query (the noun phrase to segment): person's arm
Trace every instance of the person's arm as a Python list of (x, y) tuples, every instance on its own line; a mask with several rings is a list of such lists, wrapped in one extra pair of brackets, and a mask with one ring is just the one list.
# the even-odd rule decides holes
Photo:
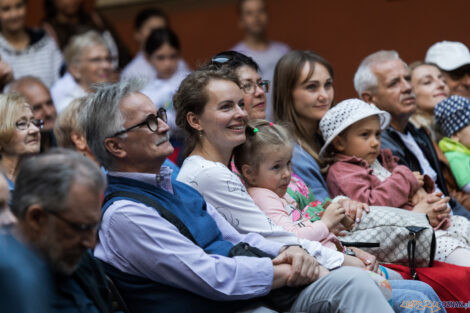
[(250, 190), (250, 194), (258, 207), (270, 218), (278, 225), (288, 232), (294, 233), (297, 237), (317, 241), (321, 241), (327, 237), (329, 233), (328, 227), (321, 221), (316, 221), (312, 223), (309, 219), (300, 218), (301, 222), (294, 222), (292, 218), (286, 210), (281, 198), (271, 191), (266, 189), (255, 188)]
[(104, 215), (99, 235), (99, 243), (95, 250), (95, 256), (124, 272), (134, 275), (147, 278), (157, 282), (184, 289), (214, 300), (229, 300), (246, 299), (264, 295), (269, 292), (274, 278), (272, 260), (268, 258), (237, 257), (231, 258), (215, 255), (209, 255), (180, 233), (176, 227), (160, 216), (156, 210), (141, 204), (126, 200), (115, 201), (109, 208)]
[(214, 220), (219, 228), (222, 235), (223, 239), (235, 244), (242, 242), (248, 243), (252, 246), (257, 248), (273, 256), (278, 255), (280, 251), (283, 246), (283, 244), (275, 241), (269, 240), (257, 233), (253, 233), (241, 234), (210, 204), (206, 202), (206, 208), (208, 213)]
[(383, 181), (376, 184), (373, 180), (379, 180), (370, 173), (371, 169), (366, 169), (359, 165), (351, 164), (345, 164), (342, 162), (333, 164), (330, 168), (327, 179), (328, 188), (333, 195), (345, 195), (356, 201), (364, 202), (369, 205), (373, 205), (397, 207), (402, 207), (409, 202), (410, 192), (413, 189), (412, 184), (419, 185), (411, 171), (401, 166), (397, 166), (396, 171), (392, 172), (392, 175)]
[(292, 165), (292, 169), (305, 183), (312, 191), (315, 196), (320, 202), (324, 202), (328, 198), (330, 197), (327, 187), (326, 183), (320, 171), (320, 168), (315, 159), (298, 145), (295, 143), (293, 150)]
[(343, 258), (342, 254), (322, 246), (320, 242), (303, 239), (299, 239), (292, 233), (287, 232), (277, 225), (262, 212), (254, 202), (247, 192), (245, 187), (237, 176), (225, 167), (209, 167), (199, 173), (194, 182), (197, 183), (196, 189), (200, 192), (208, 204), (212, 205), (240, 234), (257, 233), (269, 240), (275, 241), (282, 244), (300, 244), (325, 267), (332, 268), (339, 265), (343, 262)]

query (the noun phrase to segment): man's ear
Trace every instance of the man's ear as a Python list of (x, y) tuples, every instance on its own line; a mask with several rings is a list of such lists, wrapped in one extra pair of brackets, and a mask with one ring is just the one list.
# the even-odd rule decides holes
[(43, 207), (37, 204), (31, 204), (27, 209), (25, 215), (23, 219), (26, 232), (32, 236), (36, 236), (36, 235), (41, 233), (45, 228), (45, 224), (47, 221), (48, 215), (46, 211), (45, 211)]
[(110, 153), (117, 158), (121, 159), (125, 157), (128, 153), (124, 149), (122, 140), (118, 137), (112, 137), (110, 138), (106, 138), (104, 142), (105, 147), (108, 151)]
[(361, 99), (366, 102), (368, 103), (372, 103), (373, 101), (373, 96), (371, 92), (369, 91), (364, 91), (361, 95)]
[(241, 168), (241, 173), (240, 173), (245, 180), (248, 185), (253, 186), (255, 185), (256, 179), (256, 174), (252, 166), (248, 164), (243, 164)]
[(341, 138), (343, 137), (339, 135), (335, 137), (331, 143), (335, 150), (339, 152), (343, 152), (345, 149), (345, 145), (344, 138)]
[(189, 125), (193, 128), (198, 131), (202, 131), (203, 129), (200, 122), (200, 118), (194, 113), (192, 112), (188, 112), (186, 116), (187, 121)]
[(77, 149), (77, 150), (82, 152), (86, 150), (87, 146), (87, 144), (86, 140), (84, 136), (80, 134), (75, 132), (71, 132), (71, 140), (74, 144)]

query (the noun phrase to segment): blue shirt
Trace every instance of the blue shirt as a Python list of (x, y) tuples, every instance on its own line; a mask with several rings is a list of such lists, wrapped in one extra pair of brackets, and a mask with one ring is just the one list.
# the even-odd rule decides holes
[[(245, 299), (266, 295), (270, 291), (273, 279), (273, 262), (267, 258), (236, 257), (232, 258), (206, 253), (178, 231), (176, 227), (160, 216), (156, 210), (143, 204), (127, 200), (118, 200), (108, 207), (103, 217), (99, 235), (99, 241), (94, 252), (96, 257), (125, 273), (148, 279), (171, 286), (181, 288), (210, 299), (219, 301)], [(234, 244), (245, 242), (272, 255), (278, 254), (282, 244), (269, 241), (257, 234), (250, 233), (245, 235), (239, 234), (211, 205), (207, 204), (207, 212), (215, 221), (224, 239)], [(110, 172), (109, 175), (129, 178), (147, 183), (171, 193), (171, 172), (162, 167), (160, 175), (139, 173)]]

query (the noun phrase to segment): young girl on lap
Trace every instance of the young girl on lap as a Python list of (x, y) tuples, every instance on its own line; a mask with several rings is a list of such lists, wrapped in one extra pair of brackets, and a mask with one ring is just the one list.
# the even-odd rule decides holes
[(470, 266), (470, 224), (466, 218), (462, 217), (449, 215), (450, 209), (445, 206), (441, 208), (426, 206), (421, 200), (434, 190), (434, 186), (431, 179), (411, 170), (404, 166), (399, 165), (389, 150), (380, 150), (380, 132), (387, 127), (390, 120), (390, 114), (358, 99), (350, 99), (342, 102), (327, 112), (320, 122), (320, 129), (326, 142), (320, 152), (320, 156), (335, 162), (330, 166), (327, 178), (327, 184), (330, 192), (334, 195), (339, 194), (348, 196), (355, 200), (364, 202), (371, 205), (393, 206), (427, 214), (430, 220), (431, 225), (436, 228), (437, 247), (436, 260), (464, 266)]
[(283, 127), (264, 120), (253, 120), (248, 123), (246, 142), (234, 149), (235, 165), (245, 181), (248, 192), (260, 209), (276, 223), (287, 231), (295, 233), (298, 237), (321, 242), (330, 248), (342, 250), (341, 244), (333, 233), (338, 229), (338, 225), (342, 224), (348, 228), (355, 222), (347, 216), (344, 208), (336, 202), (328, 200), (322, 203), (316, 199), (310, 189), (298, 178), (296, 184), (290, 184), (292, 173), (291, 167), (292, 149), (292, 143), (288, 131)]

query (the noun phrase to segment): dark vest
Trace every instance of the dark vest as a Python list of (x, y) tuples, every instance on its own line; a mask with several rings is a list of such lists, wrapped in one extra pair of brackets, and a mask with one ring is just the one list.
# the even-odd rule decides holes
[[(207, 213), (205, 201), (197, 191), (188, 185), (172, 180), (174, 194), (169, 193), (164, 190), (136, 180), (119, 177), (108, 176), (108, 187), (105, 193), (105, 198), (110, 194), (117, 191), (127, 191), (142, 194), (155, 200), (179, 218), (188, 229), (196, 242), (206, 253), (227, 256), (233, 245), (229, 242), (224, 240), (213, 218)], [(163, 312), (231, 312), (236, 311), (252, 302), (251, 300), (230, 302), (214, 301), (189, 292), (183, 289), (177, 288), (125, 273), (108, 264), (104, 264), (106, 272), (113, 280), (130, 309), (133, 313), (140, 312), (144, 313)], [(110, 205), (115, 201), (123, 199), (140, 202), (134, 199), (125, 197), (115, 197), (103, 204), (103, 214)]]

